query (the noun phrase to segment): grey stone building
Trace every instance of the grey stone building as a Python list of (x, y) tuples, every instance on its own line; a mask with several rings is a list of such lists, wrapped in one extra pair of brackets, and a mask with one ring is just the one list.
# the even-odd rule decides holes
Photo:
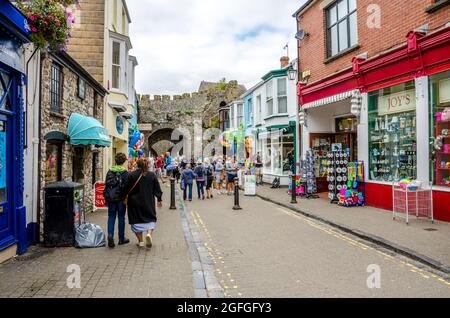
[(84, 184), (85, 211), (92, 211), (93, 201), (93, 184), (101, 178), (102, 172), (102, 147), (95, 147), (95, 142), (89, 145), (74, 145), (74, 140), (70, 139), (68, 130), (69, 122), (72, 114), (76, 113), (81, 115), (87, 120), (101, 124), (103, 117), (103, 108), (106, 91), (100, 84), (67, 53), (61, 52), (57, 53), (41, 53), (41, 72), (40, 151), (40, 204), (41, 218), (44, 210), (43, 201), (44, 195), (43, 190), (47, 184), (59, 181), (72, 181)]
[[(182, 154), (186, 156), (195, 155), (199, 155), (202, 147), (199, 143), (204, 142), (204, 136), (198, 136), (208, 128), (215, 128), (220, 129), (219, 124), (219, 110), (221, 106), (226, 105), (244, 93), (246, 89), (236, 81), (228, 81), (223, 80), (215, 83), (202, 81), (197, 92), (174, 96), (162, 95), (154, 95), (152, 99), (149, 95), (141, 95), (139, 102), (139, 124), (146, 137), (145, 149), (146, 153), (154, 156), (163, 154), (166, 151), (171, 151), (173, 147), (183, 142), (184, 151), (187, 147), (191, 150), (188, 155), (185, 151)], [(183, 135), (178, 134), (177, 131), (183, 133)]]

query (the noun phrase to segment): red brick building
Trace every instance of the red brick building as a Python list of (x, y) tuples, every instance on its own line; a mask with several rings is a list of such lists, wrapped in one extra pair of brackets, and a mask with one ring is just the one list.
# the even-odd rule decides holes
[[(298, 92), (302, 123), (302, 153), (311, 148), (316, 155), (316, 166), (319, 191), (329, 191), (326, 158), (333, 143), (342, 144), (349, 152), (352, 160), (364, 161), (366, 185), (366, 204), (391, 210), (393, 205), (392, 183), (398, 179), (407, 178), (433, 185), (434, 218), (450, 221), (450, 208), (444, 204), (450, 200), (450, 140), (448, 136), (449, 122), (440, 114), (450, 112), (450, 0), (414, 0), (408, 1), (388, 0), (308, 0), (294, 15), (298, 22), (298, 33), (299, 77)], [(443, 145), (430, 146), (437, 138)]]

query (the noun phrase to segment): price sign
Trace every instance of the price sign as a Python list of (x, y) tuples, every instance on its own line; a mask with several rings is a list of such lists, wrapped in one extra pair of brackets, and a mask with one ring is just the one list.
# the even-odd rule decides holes
[(95, 204), (95, 208), (105, 208), (107, 207), (105, 197), (104, 199), (103, 193), (105, 188), (105, 184), (100, 182), (96, 183), (95, 184), (95, 196), (94, 200)]

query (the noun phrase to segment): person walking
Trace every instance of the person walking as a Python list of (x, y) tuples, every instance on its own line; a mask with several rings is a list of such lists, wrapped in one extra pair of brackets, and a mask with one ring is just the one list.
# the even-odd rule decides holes
[(262, 169), (263, 165), (260, 153), (258, 151), (256, 158), (255, 166), (256, 170), (256, 184), (258, 185), (262, 185), (263, 183), (262, 179), (263, 181)]
[(197, 164), (194, 170), (194, 171), (196, 182), (198, 197), (198, 199), (200, 199), (204, 200), (205, 198), (204, 190), (206, 178), (206, 173), (205, 168), (201, 160), (198, 160)]
[(182, 170), (181, 175), (181, 188), (183, 191), (183, 199), (185, 202), (188, 198), (190, 202), (191, 200), (192, 202), (192, 193), (193, 181), (195, 177), (195, 175), (191, 168), (191, 164), (187, 164), (185, 169)]
[[(155, 204), (155, 197), (157, 200), (157, 207), (162, 209), (162, 197), (163, 193), (155, 173), (148, 171), (148, 160), (145, 158), (140, 158), (137, 163), (138, 169), (129, 175), (123, 191), (123, 194), (127, 203), (129, 223), (138, 240), (137, 246), (151, 248), (153, 244), (153, 232), (156, 226), (157, 218)], [(146, 233), (145, 242), (143, 237)]]
[(165, 182), (163, 178), (163, 174), (162, 170), (164, 165), (164, 162), (161, 156), (158, 156), (156, 160), (155, 167), (155, 171), (157, 178), (159, 178), (163, 184)]
[(122, 153), (118, 153), (115, 158), (116, 165), (112, 166), (107, 173), (105, 183), (104, 195), (108, 208), (108, 247), (115, 248), (114, 235), (116, 217), (118, 219), (119, 245), (127, 244), (131, 241), (125, 237), (125, 223), (126, 207), (123, 201), (122, 191), (125, 186), (128, 176), (128, 170), (123, 166), (127, 159), (126, 155)]
[(217, 194), (220, 195), (221, 195), (221, 193), (223, 178), (224, 169), (223, 160), (222, 158), (218, 158), (215, 165), (215, 174), (216, 186)]
[(227, 195), (232, 195), (234, 191), (234, 180), (237, 175), (237, 170), (236, 163), (234, 162), (230, 159), (228, 159), (225, 166), (226, 171), (226, 175), (227, 187), (226, 185), (227, 191)]
[(206, 174), (206, 198), (208, 199), (212, 199), (213, 197), (212, 190), (212, 186), (214, 178), (214, 168), (212, 164), (210, 163), (210, 159), (208, 158), (206, 158), (204, 167)]

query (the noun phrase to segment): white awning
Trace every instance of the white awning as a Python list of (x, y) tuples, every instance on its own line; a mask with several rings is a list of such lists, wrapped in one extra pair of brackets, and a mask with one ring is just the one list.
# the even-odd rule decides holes
[(341, 101), (352, 98), (355, 94), (359, 96), (359, 90), (352, 90), (346, 92), (327, 97), (313, 102), (302, 105), (301, 109), (309, 109), (329, 104)]

